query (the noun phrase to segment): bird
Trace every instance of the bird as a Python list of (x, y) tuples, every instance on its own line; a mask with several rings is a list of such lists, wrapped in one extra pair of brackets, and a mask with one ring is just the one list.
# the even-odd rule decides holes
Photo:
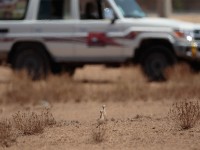
[(97, 127), (95, 128), (97, 128), (105, 123), (104, 111), (102, 110), (100, 110), (100, 117), (97, 121)]
[(107, 117), (106, 109), (106, 105), (103, 105), (102, 108), (104, 117), (106, 121), (108, 120)]

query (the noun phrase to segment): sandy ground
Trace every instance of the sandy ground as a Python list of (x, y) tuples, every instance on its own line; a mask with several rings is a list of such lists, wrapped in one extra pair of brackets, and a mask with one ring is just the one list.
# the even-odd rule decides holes
[[(159, 101), (148, 100), (148, 101), (142, 99), (135, 101), (134, 99), (130, 101), (112, 102), (112, 101), (104, 102), (92, 101), (76, 103), (75, 102), (59, 103), (55, 103), (51, 104), (51, 111), (53, 115), (58, 123), (56, 126), (45, 129), (44, 133), (28, 136), (20, 136), (12, 146), (5, 149), (16, 150), (33, 150), (37, 149), (48, 150), (60, 149), (81, 150), (86, 150), (90, 149), (99, 150), (130, 150), (134, 149), (141, 150), (158, 150), (162, 149), (171, 150), (198, 150), (200, 146), (199, 140), (200, 138), (200, 126), (184, 131), (178, 129), (168, 117), (168, 113), (173, 101), (170, 100), (163, 99)], [(109, 81), (116, 82), (120, 77), (121, 71), (124, 69), (105, 69), (102, 67), (87, 67), (82, 70), (78, 70), (74, 78), (76, 80), (85, 80), (90, 82), (86, 84), (100, 84), (93, 81)], [(94, 142), (93, 133), (97, 130), (96, 125), (96, 121), (99, 116), (99, 111), (104, 103), (107, 106), (108, 121), (105, 128), (106, 128), (105, 140), (101, 143)], [(19, 110), (24, 111), (28, 110), (35, 111), (40, 111), (42, 107), (29, 105), (28, 104), (23, 106), (15, 104), (8, 105), (6, 104), (0, 106), (0, 117), (10, 117)], [(1, 75), (6, 75), (6, 79), (0, 76), (1, 81), (0, 86), (3, 90), (9, 80), (7, 79), (12, 72), (12, 71), (4, 68), (0, 68)], [(152, 88), (158, 88), (164, 84), (150, 83)], [(104, 69), (104, 75), (100, 74)], [(104, 85), (108, 83), (100, 83)], [(94, 74), (90, 75), (92, 71)]]
[[(69, 150), (90, 149), (109, 149), (113, 150), (120, 149), (139, 149), (144, 150), (151, 149), (182, 150), (198, 150), (200, 146), (199, 140), (200, 136), (200, 127), (198, 126), (185, 132), (175, 128), (174, 124), (168, 119), (167, 114), (171, 104), (168, 102), (139, 101), (137, 102), (125, 102), (127, 103), (119, 102), (115, 103), (111, 102), (106, 103), (109, 120), (106, 127), (106, 133), (105, 140), (101, 143), (96, 143), (93, 139), (93, 130), (96, 130), (96, 120), (99, 115), (99, 110), (101, 107), (102, 103), (95, 102), (79, 103), (62, 103), (53, 105), (52, 112), (56, 119), (61, 125), (50, 128), (47, 128), (43, 134), (28, 136), (23, 136), (18, 138), (16, 143), (8, 149), (14, 150), (17, 149), (23, 150), (31, 149), (29, 150), (42, 149), (46, 150), (55, 149), (71, 149)], [(22, 108), (14, 108), (14, 106), (6, 106), (3, 115), (13, 112), (13, 113)]]
[[(44, 133), (28, 136), (20, 136), (17, 140), (11, 147), (4, 149), (15, 150), (33, 150), (37, 149), (46, 150), (62, 149), (73, 150), (149, 150), (200, 150), (200, 124), (189, 130), (179, 130), (168, 117), (168, 113), (173, 101), (164, 98), (159, 101), (149, 100), (147, 101), (142, 99), (135, 101), (136, 100), (116, 102), (112, 101), (104, 102), (105, 103), (91, 100), (86, 102), (74, 103), (76, 102), (58, 103), (52, 103), (51, 111), (53, 115), (58, 123), (56, 126), (45, 129)], [(83, 81), (94, 86), (87, 86), (92, 89), (95, 86), (101, 86), (105, 84), (115, 82), (120, 79), (121, 71), (120, 69), (109, 69), (105, 70), (101, 66), (99, 67), (85, 68), (76, 72), (74, 79), (79, 81)], [(93, 133), (96, 129), (96, 121), (99, 116), (99, 111), (104, 103), (107, 107), (108, 121), (106, 127), (106, 131), (105, 140), (101, 143), (96, 143), (93, 138)], [(41, 107), (28, 105), (22, 106), (15, 104), (5, 104), (0, 106), (0, 118), (10, 117), (18, 111), (32, 110), (33, 111), (39, 111)], [(9, 82), (9, 77), (12, 73), (12, 71), (6, 68), (0, 68), (0, 95), (4, 92), (5, 88)], [(163, 84), (152, 83), (148, 83), (152, 85), (151, 88), (159, 88)], [(186, 20), (191, 20), (190, 16), (183, 19)], [(183, 18), (177, 15), (172, 18)], [(197, 22), (194, 18), (192, 22)]]

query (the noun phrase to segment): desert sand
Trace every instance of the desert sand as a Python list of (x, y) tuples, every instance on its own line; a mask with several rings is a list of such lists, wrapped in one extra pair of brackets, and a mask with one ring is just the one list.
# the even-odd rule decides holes
[[(55, 125), (48, 127), (41, 133), (30, 135), (18, 135), (17, 139), (8, 147), (0, 147), (0, 149), (17, 150), (37, 150), (35, 149), (47, 150), (125, 150), (200, 150), (200, 125), (196, 124), (193, 128), (186, 130), (181, 129), (169, 116), (169, 111), (173, 103), (185, 99), (195, 99), (199, 100), (200, 94), (200, 77), (198, 73), (191, 73), (187, 67), (178, 67), (169, 73), (169, 80), (161, 83), (148, 82), (139, 68), (134, 66), (126, 67), (122, 67), (118, 69), (111, 69), (100, 66), (88, 66), (76, 71), (75, 76), (71, 79), (64, 75), (54, 77), (53, 75), (48, 79), (44, 81), (34, 82), (27, 80), (23, 75), (16, 78), (11, 69), (4, 67), (0, 67), (0, 119), (5, 118), (12, 119), (13, 114), (19, 111), (24, 112), (40, 112), (44, 107), (48, 107), (56, 121)], [(108, 120), (105, 126), (105, 133), (103, 141), (99, 142), (95, 141), (93, 134), (97, 130), (96, 126), (102, 104), (106, 106)], [(180, 17), (184, 20), (190, 20), (190, 17)], [(180, 18), (178, 15), (172, 18)]]

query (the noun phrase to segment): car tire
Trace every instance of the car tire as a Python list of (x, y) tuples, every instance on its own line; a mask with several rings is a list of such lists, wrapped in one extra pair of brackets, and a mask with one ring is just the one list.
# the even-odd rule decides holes
[(18, 71), (25, 70), (32, 79), (35, 80), (40, 79), (46, 77), (49, 72), (49, 62), (47, 57), (43, 51), (43, 49), (37, 46), (30, 45), (32, 46), (22, 46), (18, 47), (17, 52), (18, 53), (15, 53), (12, 64), (13, 68)]
[(189, 63), (188, 63), (191, 69), (194, 73), (199, 73), (200, 71), (200, 62), (198, 61), (189, 61)]
[(158, 46), (150, 48), (148, 52), (143, 59), (143, 62), (142, 66), (145, 73), (148, 77), (150, 81), (162, 81), (166, 80), (165, 71), (166, 68), (171, 66), (175, 64), (176, 60), (176, 58), (170, 50), (171, 49), (161, 46)]

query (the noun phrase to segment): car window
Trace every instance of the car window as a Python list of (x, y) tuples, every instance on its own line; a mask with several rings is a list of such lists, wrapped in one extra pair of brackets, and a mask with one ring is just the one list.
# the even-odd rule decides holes
[(38, 17), (39, 20), (55, 20), (66, 19), (71, 18), (71, 17), (70, 0), (41, 0), (40, 3)]
[(96, 0), (81, 0), (79, 1), (80, 5), (80, 18), (83, 20), (105, 19), (105, 9), (109, 8), (111, 9), (110, 5), (108, 4), (106, 0), (100, 0), (102, 1)]
[(28, 4), (28, 0), (0, 0), (0, 20), (21, 20), (25, 18), (25, 16)]

